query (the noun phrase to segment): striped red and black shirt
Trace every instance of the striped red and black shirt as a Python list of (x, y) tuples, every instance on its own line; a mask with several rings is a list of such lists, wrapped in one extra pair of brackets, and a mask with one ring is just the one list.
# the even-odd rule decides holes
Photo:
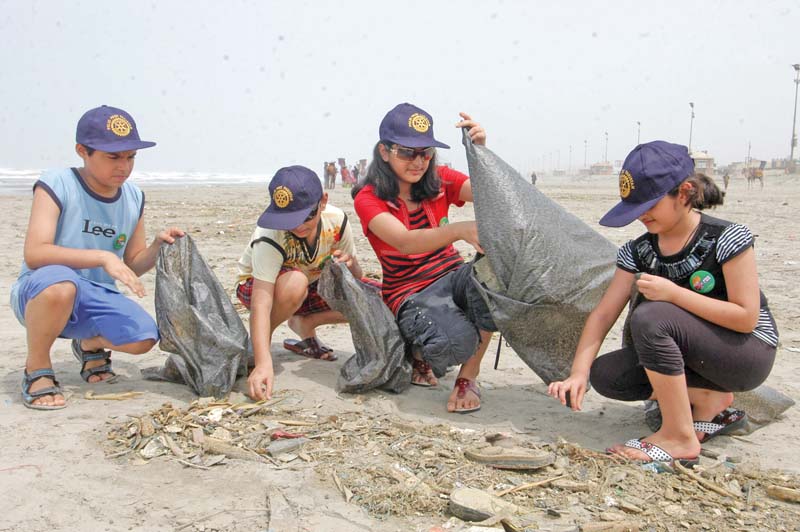
[(448, 211), (451, 204), (461, 206), (465, 203), (457, 198), (464, 182), (469, 179), (466, 175), (446, 167), (438, 167), (442, 183), (441, 193), (436, 198), (423, 201), (418, 210), (410, 212), (405, 208), (406, 203), (382, 200), (375, 195), (372, 185), (365, 186), (355, 198), (354, 207), (360, 219), (364, 233), (367, 237), (381, 264), (383, 273), (382, 293), (384, 301), (395, 314), (407, 297), (422, 290), (449, 272), (463, 264), (463, 260), (452, 244), (430, 252), (411, 255), (403, 254), (370, 232), (368, 228), (369, 222), (378, 214), (388, 212), (400, 220), (410, 230), (440, 227), (448, 223)]

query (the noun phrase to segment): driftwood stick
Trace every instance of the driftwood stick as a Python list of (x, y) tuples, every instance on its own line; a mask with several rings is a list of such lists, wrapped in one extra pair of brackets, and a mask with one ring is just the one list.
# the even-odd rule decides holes
[(525, 484), (504, 490), (496, 494), (496, 496), (501, 497), (507, 494), (523, 490), (535, 487), (544, 486), (556, 480), (566, 477), (568, 475), (564, 474), (552, 478), (530, 483)]
[(208, 452), (212, 454), (222, 454), (229, 458), (249, 461), (262, 462), (268, 462), (265, 458), (257, 453), (235, 446), (229, 444), (223, 441), (214, 438), (206, 437), (202, 445), (204, 452)]
[(705, 488), (721, 495), (737, 499), (741, 497), (726, 489), (721, 487), (714, 483), (697, 475), (682, 465), (677, 459), (673, 464), (675, 470), (687, 476)]
[(800, 490), (773, 485), (769, 485), (766, 489), (767, 494), (771, 497), (784, 501), (800, 503)]

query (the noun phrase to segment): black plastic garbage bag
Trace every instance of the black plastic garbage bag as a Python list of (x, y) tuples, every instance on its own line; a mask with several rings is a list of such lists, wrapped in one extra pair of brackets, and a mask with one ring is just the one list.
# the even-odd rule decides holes
[(322, 273), (317, 290), (331, 308), (343, 314), (349, 323), (355, 351), (342, 367), (337, 383), (337, 391), (352, 393), (360, 393), (377, 387), (398, 393), (410, 387), (412, 368), (405, 355), (405, 344), (392, 313), (383, 301), (378, 290), (354, 278), (345, 264), (329, 260)]
[(498, 328), (512, 348), (545, 383), (566, 378), (569, 374), (575, 350), (586, 318), (599, 301), (614, 274), (617, 247), (589, 226), (547, 197), (489, 149), (472, 143), (465, 131), (464, 139), (474, 200), (474, 207), (480, 242), (486, 253), (473, 267), (473, 277), (482, 291)]
[(188, 384), (200, 396), (224, 397), (229, 393), (239, 372), (244, 373), (250, 349), (249, 335), (227, 294), (197, 249), (189, 235), (177, 239), (173, 245), (161, 245), (156, 270), (155, 310), (160, 336), (160, 349), (172, 353), (162, 368), (151, 368), (143, 371), (144, 378), (154, 380), (165, 380)]

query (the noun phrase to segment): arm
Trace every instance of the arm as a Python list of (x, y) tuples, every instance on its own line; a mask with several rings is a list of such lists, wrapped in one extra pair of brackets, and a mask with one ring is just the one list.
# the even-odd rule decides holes
[(251, 298), (250, 332), (254, 352), (255, 366), (248, 378), (248, 384), (251, 398), (258, 400), (270, 399), (274, 381), (274, 372), (270, 349), (272, 332), (272, 325), (270, 320), (273, 303), (274, 283), (253, 278)]
[(752, 246), (726, 262), (722, 266), (728, 294), (728, 301), (718, 300), (677, 285), (664, 278), (644, 274), (637, 282), (639, 291), (650, 300), (670, 302), (699, 317), (720, 326), (742, 333), (751, 333), (757, 323), (760, 307), (760, 297), (754, 251)]
[(114, 254), (108, 251), (92, 249), (80, 249), (58, 246), (54, 244), (60, 210), (56, 203), (43, 188), (37, 187), (34, 192), (34, 198), (24, 248), (24, 259), (29, 268), (34, 269), (49, 265), (59, 264), (75, 269), (87, 269), (101, 267), (113, 278), (123, 283), (140, 297), (144, 296), (144, 288), (136, 274), (129, 268)]
[(124, 263), (138, 276), (142, 275), (154, 267), (157, 259), (160, 246), (162, 242), (166, 242), (170, 244), (174, 243), (176, 237), (182, 237), (185, 233), (178, 228), (172, 227), (158, 233), (149, 247), (146, 243), (144, 218), (141, 217), (126, 247), (124, 255)]
[(570, 405), (573, 410), (581, 410), (582, 399), (585, 394), (591, 366), (608, 332), (619, 317), (623, 309), (629, 300), (632, 286), (635, 279), (634, 274), (618, 268), (609, 286), (597, 306), (590, 314), (584, 326), (575, 354), (570, 375), (566, 380), (551, 383), (548, 388), (548, 394), (560, 400), (562, 404), (566, 406), (566, 393), (570, 395)]
[(355, 279), (360, 279), (364, 276), (362, 270), (355, 256), (341, 250), (333, 250), (332, 255), (337, 262), (344, 262)]
[(389, 213), (380, 213), (370, 220), (368, 226), (369, 230), (385, 242), (404, 254), (410, 255), (434, 251), (458, 240), (463, 240), (474, 246), (478, 251), (483, 252), (478, 240), (477, 227), (474, 221), (457, 222), (435, 228), (418, 229), (412, 230), (407, 229), (403, 223)]

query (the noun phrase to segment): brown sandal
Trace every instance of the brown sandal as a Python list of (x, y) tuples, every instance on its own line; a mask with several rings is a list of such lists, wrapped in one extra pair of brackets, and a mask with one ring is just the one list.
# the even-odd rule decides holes
[(328, 361), (334, 361), (338, 359), (331, 349), (321, 345), (315, 337), (311, 337), (300, 341), (293, 339), (285, 339), (283, 343), (283, 347), (290, 351), (308, 358), (317, 359)]

